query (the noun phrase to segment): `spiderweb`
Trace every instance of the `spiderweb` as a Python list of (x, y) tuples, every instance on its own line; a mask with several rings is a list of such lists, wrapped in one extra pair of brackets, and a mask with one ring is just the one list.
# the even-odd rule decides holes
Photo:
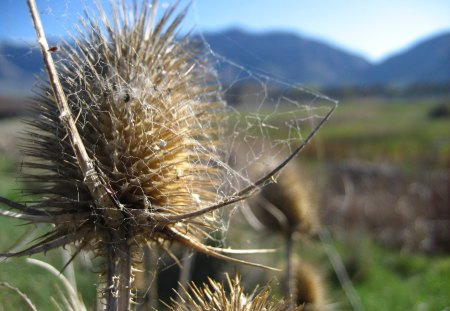
[[(227, 75), (223, 84), (223, 95), (227, 104), (228, 122), (226, 136), (226, 159), (227, 181), (220, 187), (219, 192), (226, 196), (241, 189), (248, 187), (270, 172), (307, 140), (309, 135), (317, 130), (318, 124), (326, 118), (327, 114), (336, 107), (337, 102), (327, 96), (292, 83), (275, 78), (268, 73), (259, 72), (254, 69), (249, 69), (217, 53), (209, 47), (209, 52), (219, 73)], [(268, 183), (276, 182), (277, 174), (258, 186), (262, 187)], [(207, 40), (203, 37), (204, 42), (208, 46)]]

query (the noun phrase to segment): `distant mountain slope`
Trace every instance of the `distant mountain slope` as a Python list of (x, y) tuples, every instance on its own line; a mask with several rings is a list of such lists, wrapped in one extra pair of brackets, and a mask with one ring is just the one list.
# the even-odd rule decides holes
[(17, 92), (21, 96), (30, 94), (32, 85), (35, 79), (35, 75), (39, 73), (43, 65), (39, 49), (32, 49), (28, 46), (15, 44), (6, 42), (2, 43), (0, 41), (0, 95), (7, 96), (17, 96)]
[[(323, 85), (333, 85), (352, 84), (356, 82), (361, 72), (367, 71), (371, 67), (370, 63), (362, 58), (340, 50), (318, 41), (303, 38), (293, 34), (278, 32), (274, 32), (262, 34), (252, 34), (234, 29), (222, 33), (205, 35), (206, 40), (214, 51), (228, 59), (249, 69), (264, 73), (296, 83)], [(236, 74), (237, 69), (227, 64), (220, 70), (227, 74), (223, 78), (227, 83)]]
[(373, 67), (365, 73), (364, 78), (368, 83), (391, 84), (408, 84), (424, 82), (431, 83), (441, 83), (450, 82), (450, 33), (446, 33), (432, 38), (417, 44), (403, 53), (395, 55), (378, 65)]
[[(362, 58), (318, 41), (303, 38), (292, 34), (280, 32), (274, 32), (262, 34), (252, 34), (235, 29), (215, 34), (205, 34), (205, 38), (215, 52), (221, 55), (226, 59), (241, 65), (252, 72), (263, 73), (269, 76), (292, 82), (322, 87), (352, 85), (369, 85), (373, 84), (388, 85), (405, 85), (417, 83), (450, 83), (450, 33), (440, 35), (417, 44), (408, 50), (389, 58), (380, 64), (374, 65)], [(29, 94), (34, 77), (41, 70), (42, 64), (39, 50), (35, 48), (4, 42), (0, 44), (0, 95)], [(221, 79), (226, 83), (234, 82), (242, 71), (228, 62), (218, 62), (218, 68)]]

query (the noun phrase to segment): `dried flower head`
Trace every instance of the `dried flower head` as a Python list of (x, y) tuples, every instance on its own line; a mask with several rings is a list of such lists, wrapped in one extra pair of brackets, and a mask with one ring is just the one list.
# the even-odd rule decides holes
[(260, 290), (256, 289), (250, 295), (246, 295), (240, 283), (240, 279), (236, 276), (233, 280), (226, 274), (227, 286), (209, 278), (209, 287), (206, 283), (201, 289), (193, 283), (189, 286), (189, 290), (183, 288), (183, 296), (188, 297), (185, 299), (178, 293), (181, 301), (172, 300), (171, 305), (166, 305), (170, 311), (201, 311), (210, 310), (233, 311), (299, 311), (303, 309), (302, 307), (291, 307), (286, 303), (282, 301), (273, 302), (270, 297), (270, 289), (266, 287)]
[(314, 232), (318, 229), (319, 223), (317, 211), (314, 205), (309, 185), (304, 180), (301, 175), (301, 171), (298, 166), (294, 162), (290, 162), (285, 170), (281, 172), (276, 182), (268, 185), (261, 190), (258, 194), (248, 200), (251, 218), (249, 220), (258, 227), (276, 232), (292, 234), (293, 233), (309, 234)]
[(221, 125), (224, 107), (211, 69), (201, 49), (195, 46), (188, 37), (176, 38), (177, 29), (185, 13), (174, 16), (175, 7), (169, 8), (153, 28), (147, 4), (143, 4), (140, 12), (134, 7), (134, 20), (129, 19), (128, 7), (124, 4), (113, 8), (114, 18), (110, 22), (101, 8), (102, 25), (90, 17), (83, 21), (82, 37), (75, 38), (75, 46), (66, 45), (59, 55), (57, 71), (82, 143), (94, 165), (90, 174), (96, 174), (111, 206), (104, 206), (92, 194), (77, 157), (48, 83), (42, 82), (34, 99), (37, 118), (29, 122), (31, 126), (24, 148), (27, 159), (23, 166), (31, 169), (22, 177), (32, 185), (27, 190), (35, 199), (29, 207), (22, 207), (23, 219), (54, 224), (54, 231), (46, 235), (42, 241), (19, 254), (30, 254), (76, 241), (85, 247), (102, 251), (111, 234), (133, 245), (149, 241), (177, 240), (178, 236), (199, 239), (204, 235), (204, 230), (214, 226), (216, 219), (213, 213), (200, 215), (193, 221), (163, 222), (165, 216), (185, 214), (217, 201), (217, 187), (223, 172), (217, 164), (221, 159)]
[(316, 311), (323, 311), (328, 309), (326, 299), (324, 282), (321, 273), (314, 266), (307, 262), (303, 261), (296, 261), (293, 266), (293, 276), (291, 280), (290, 279), (291, 285), (295, 289), (293, 295), (297, 305), (304, 305), (305, 309), (303, 310)]

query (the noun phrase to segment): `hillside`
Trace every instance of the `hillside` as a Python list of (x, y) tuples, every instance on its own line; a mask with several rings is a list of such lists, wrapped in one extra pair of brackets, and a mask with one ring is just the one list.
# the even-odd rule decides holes
[[(315, 40), (303, 38), (293, 34), (278, 32), (262, 34), (252, 34), (236, 30), (231, 30), (218, 34), (206, 34), (205, 38), (213, 50), (228, 59), (243, 66), (247, 69), (297, 83), (320, 85), (351, 84), (357, 82), (360, 74), (370, 68), (371, 64), (361, 57), (351, 54)], [(220, 70), (226, 74), (222, 76), (225, 82), (232, 82), (228, 80), (236, 75), (237, 69), (225, 63)]]
[(402, 84), (404, 85), (423, 82), (428, 83), (446, 83), (450, 82), (450, 33), (446, 33), (421, 42), (415, 45), (402, 53), (392, 56), (380, 64), (371, 68), (364, 76), (368, 83), (389, 84)]
[[(372, 64), (361, 57), (336, 48), (321, 42), (286, 33), (251, 34), (237, 30), (232, 30), (222, 33), (204, 35), (213, 50), (226, 58), (247, 68), (296, 83), (322, 86), (367, 85), (406, 85), (423, 83), (427, 84), (440, 83), (450, 83), (450, 33), (442, 34), (422, 41), (409, 49), (391, 57), (378, 64)], [(236, 76), (237, 69), (225, 64), (221, 68), (223, 80), (229, 82), (230, 77)]]
[[(379, 64), (373, 64), (361, 57), (339, 49), (328, 44), (289, 33), (277, 32), (258, 34), (233, 29), (224, 32), (212, 34), (205, 34), (204, 37), (214, 52), (223, 57), (227, 61), (218, 61), (216, 65), (223, 83), (235, 82), (242, 72), (239, 66), (231, 65), (235, 63), (255, 73), (260, 73), (296, 84), (314, 85), (320, 87), (382, 85), (386, 86), (395, 85), (450, 83), (450, 33), (443, 34), (421, 41), (409, 49), (391, 57)], [(38, 49), (27, 46), (21, 46), (3, 41), (0, 45), (0, 95), (29, 94), (34, 80), (34, 75), (38, 74), (42, 65)]]

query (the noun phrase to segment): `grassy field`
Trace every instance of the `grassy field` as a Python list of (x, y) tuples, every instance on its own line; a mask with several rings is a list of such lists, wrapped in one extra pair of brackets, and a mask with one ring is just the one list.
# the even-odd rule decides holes
[[(353, 158), (374, 161), (385, 161), (395, 164), (406, 166), (415, 166), (419, 164), (427, 165), (432, 164), (445, 166), (450, 160), (450, 118), (431, 118), (430, 114), (436, 106), (443, 102), (443, 99), (427, 99), (410, 101), (400, 100), (365, 99), (342, 102), (331, 119), (321, 130), (318, 135), (324, 149), (324, 153), (327, 158), (341, 159), (346, 158)], [(314, 150), (309, 150), (309, 155), (314, 157)]]
[[(428, 256), (399, 251), (379, 246), (369, 239), (360, 239), (357, 243), (359, 249), (355, 252), (355, 245), (350, 245), (346, 242), (338, 243), (338, 249), (351, 276), (357, 293), (365, 310), (371, 311), (394, 310), (424, 310), (450, 310), (450, 298), (448, 294), (450, 290), (450, 257), (445, 255)], [(331, 279), (334, 286), (332, 291), (335, 301), (339, 302), (344, 296), (331, 270)], [(351, 310), (349, 303), (345, 301), (341, 310)]]
[(450, 282), (448, 281), (450, 274), (450, 258), (446, 256), (427, 257), (422, 255), (404, 254), (375, 247), (371, 249), (374, 253), (370, 267), (366, 275), (362, 281), (356, 283), (356, 289), (366, 310), (430, 310), (450, 310), (450, 299), (448, 294), (450, 291)]
[[(379, 162), (387, 162), (409, 172), (413, 172), (418, 169), (450, 169), (450, 118), (434, 119), (429, 117), (430, 110), (442, 100), (432, 99), (411, 102), (373, 99), (342, 103), (331, 120), (320, 132), (316, 140), (323, 149), (323, 161), (336, 161), (352, 159)], [(450, 310), (450, 256), (446, 254), (424, 255), (381, 246), (373, 241), (369, 235), (361, 235), (355, 244), (345, 235), (346, 231), (340, 228), (336, 240), (336, 245), (349, 271), (362, 304), (367, 311), (388, 310), (394, 311), (413, 310), (421, 311)], [(6, 282), (27, 294), (40, 310), (57, 310), (50, 298), (60, 299), (57, 287), (63, 288), (61, 283), (46, 270), (31, 265), (21, 258), (0, 262), (0, 282)], [(0, 195), (17, 200), (20, 196), (20, 184), (16, 184), (17, 167), (11, 158), (17, 158), (14, 147), (6, 147), (0, 155)], [(97, 278), (90, 268), (77, 261), (76, 266), (78, 287), (83, 298), (90, 310), (94, 310)], [(20, 222), (0, 217), (0, 252), (8, 250), (28, 228)], [(330, 267), (326, 273), (330, 288), (329, 299), (337, 310), (351, 310), (347, 300), (334, 275), (333, 271)], [(0, 310), (11, 310), (26, 309), (22, 301), (15, 292), (0, 286)], [(58, 268), (63, 267), (63, 259), (60, 252), (52, 251), (45, 256), (41, 255), (35, 257), (50, 263)], [(0, 122), (0, 133), (9, 135), (18, 128), (16, 122)], [(330, 266), (319, 243), (312, 252), (326, 266)], [(308, 147), (302, 157), (313, 162), (317, 154), (316, 148)], [(303, 248), (300, 254), (305, 256)]]

